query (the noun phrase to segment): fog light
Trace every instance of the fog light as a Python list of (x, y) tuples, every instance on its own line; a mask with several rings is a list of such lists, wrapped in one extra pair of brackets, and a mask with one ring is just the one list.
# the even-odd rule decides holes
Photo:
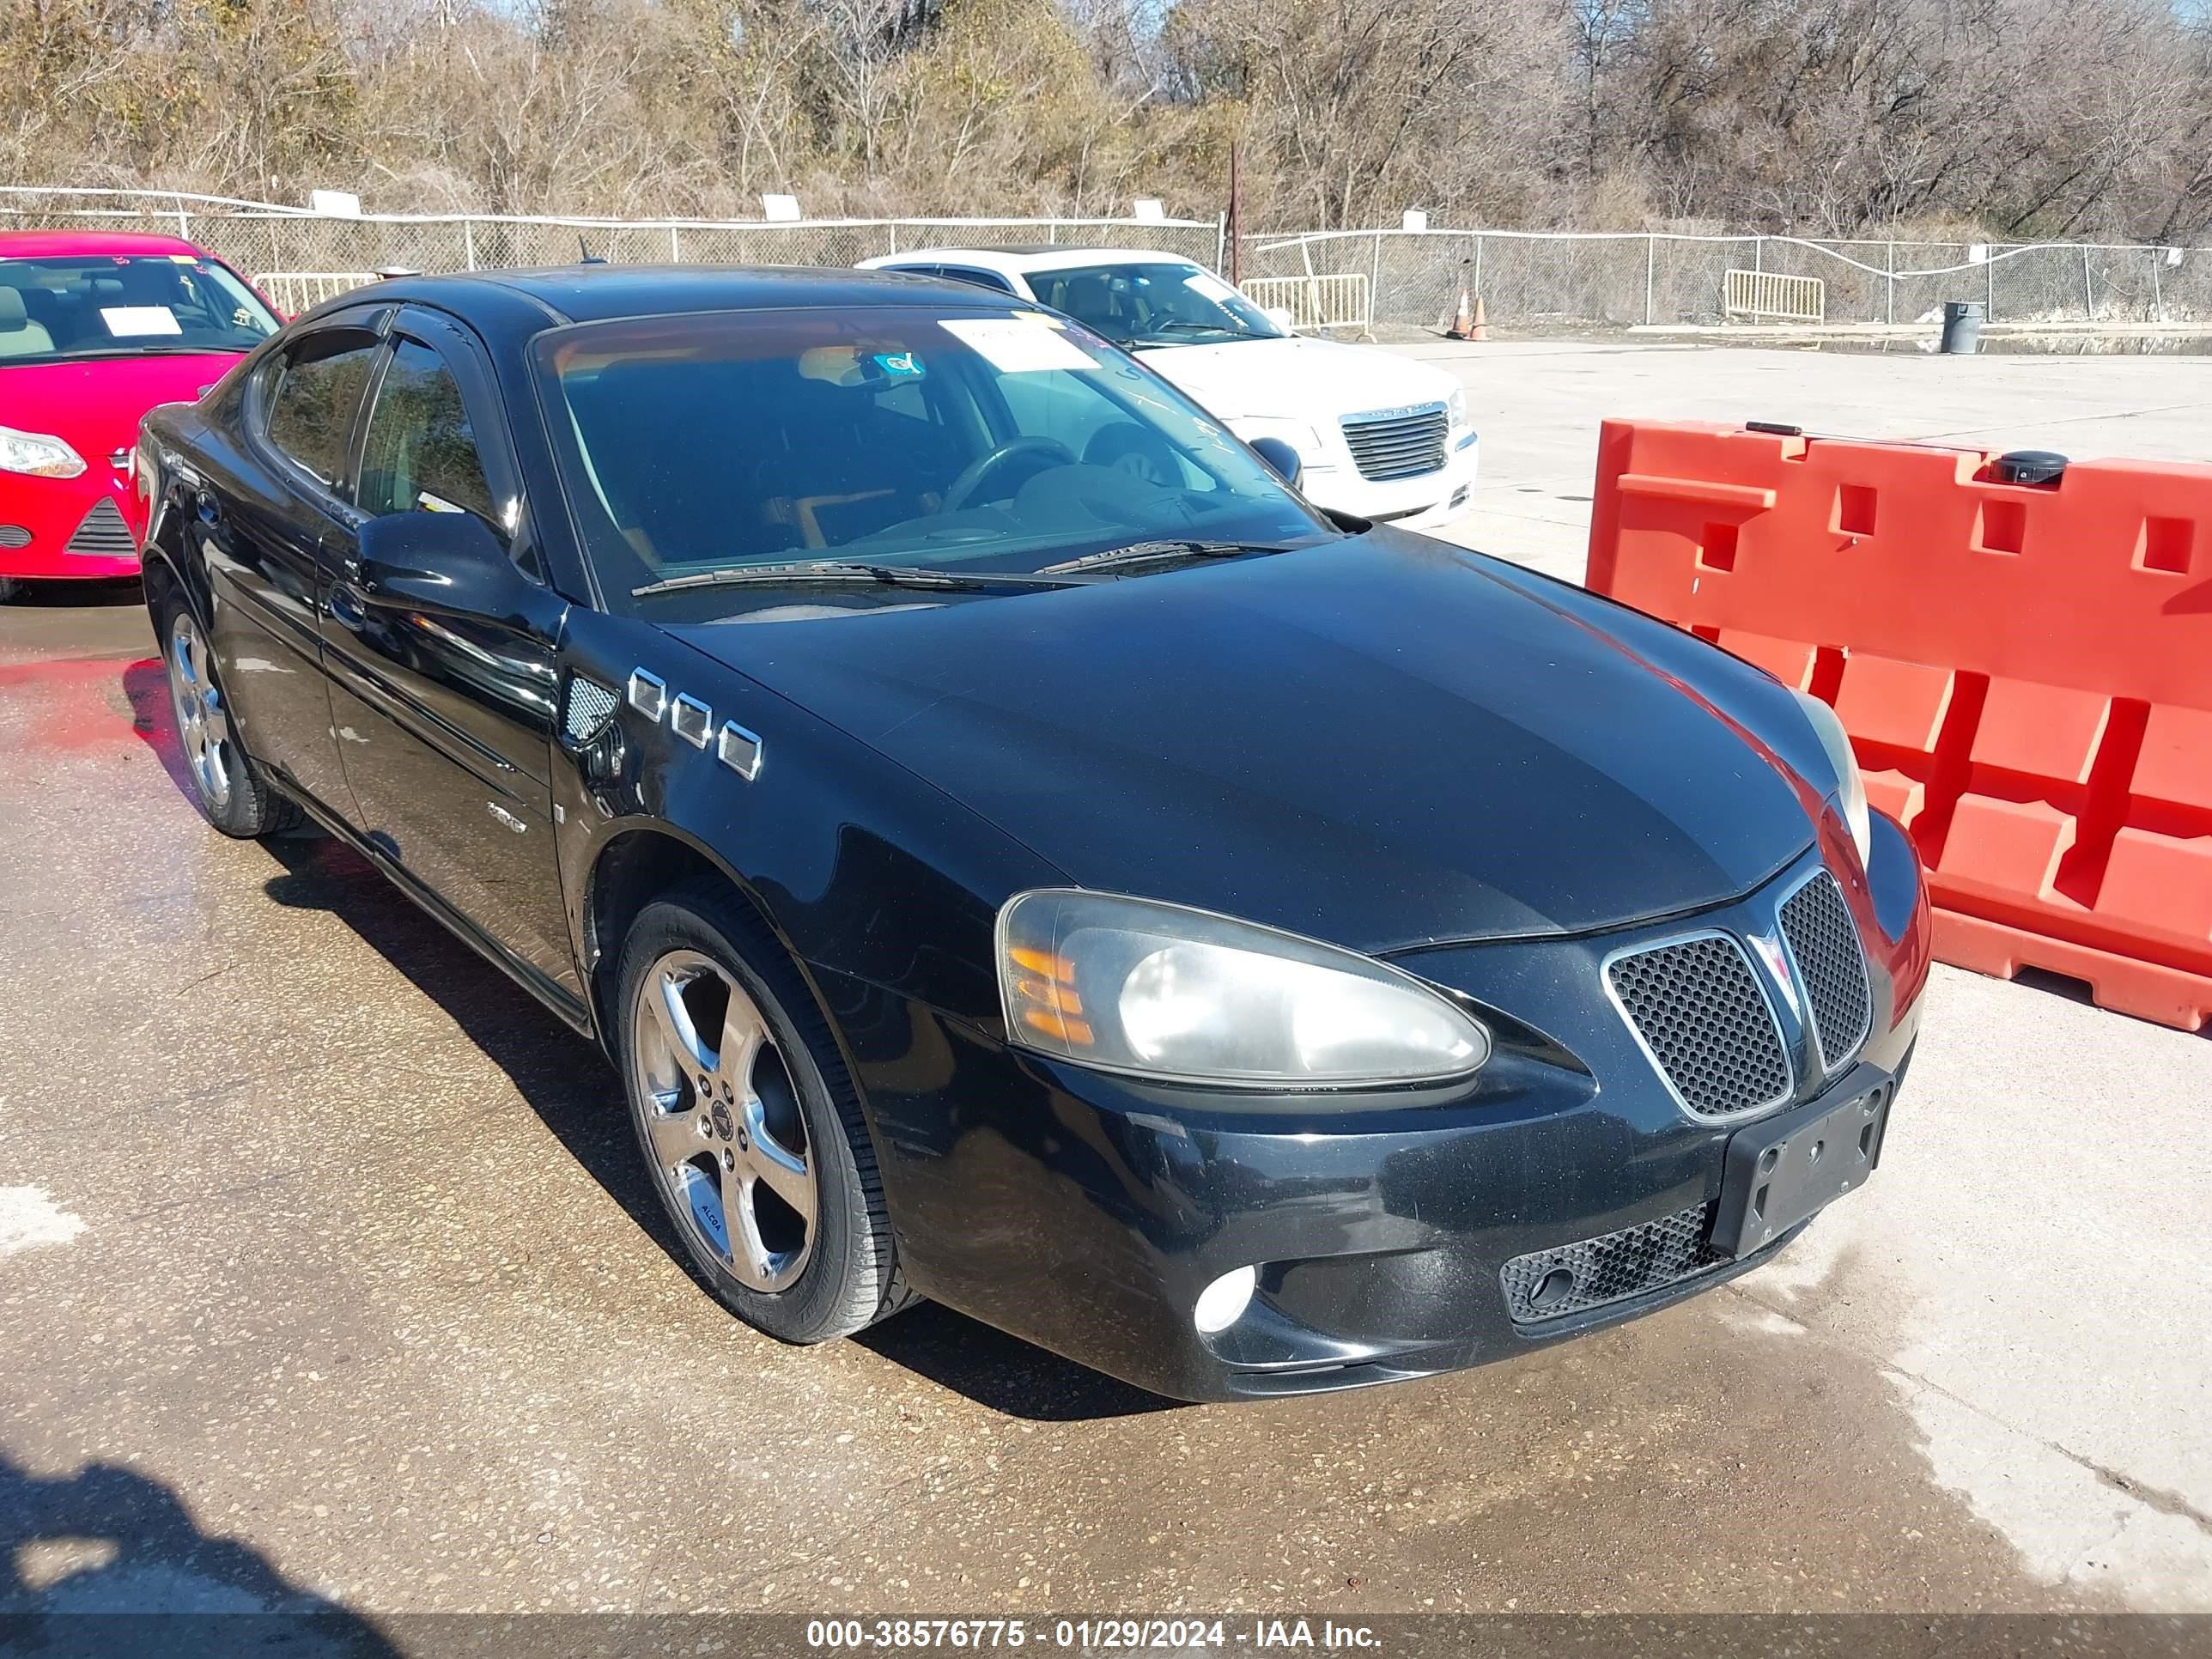
[(1194, 1304), (1193, 1316), (1195, 1328), (1200, 1334), (1218, 1334), (1236, 1322), (1248, 1307), (1256, 1286), (1256, 1266), (1245, 1266), (1219, 1277), (1206, 1287)]

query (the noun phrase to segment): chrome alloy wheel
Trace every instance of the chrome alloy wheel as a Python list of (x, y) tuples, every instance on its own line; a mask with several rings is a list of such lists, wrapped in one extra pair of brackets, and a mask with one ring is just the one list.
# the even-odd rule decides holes
[(816, 1176), (796, 1086), (757, 1006), (719, 963), (696, 951), (668, 951), (652, 964), (641, 983), (632, 1013), (633, 1093), (655, 1171), (673, 1200), (672, 1207), (700, 1246), (744, 1286), (759, 1292), (781, 1291), (798, 1279), (811, 1254), (819, 1208)]
[(179, 611), (172, 623), (167, 653), (167, 676), (175, 720), (182, 748), (201, 793), (210, 807), (221, 809), (229, 799), (236, 757), (231, 744), (227, 710), (212, 680), (204, 640), (189, 611)]

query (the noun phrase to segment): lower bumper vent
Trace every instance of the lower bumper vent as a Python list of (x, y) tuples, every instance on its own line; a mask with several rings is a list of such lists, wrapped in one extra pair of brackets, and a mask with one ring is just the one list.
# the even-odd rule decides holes
[(138, 549), (123, 514), (112, 498), (104, 496), (87, 514), (66, 544), (65, 552), (73, 556), (112, 559), (137, 557)]
[(1692, 1278), (1730, 1259), (1707, 1249), (1708, 1206), (1702, 1205), (1647, 1223), (1510, 1260), (1499, 1272), (1511, 1319), (1518, 1325), (1541, 1322), (1634, 1297)]

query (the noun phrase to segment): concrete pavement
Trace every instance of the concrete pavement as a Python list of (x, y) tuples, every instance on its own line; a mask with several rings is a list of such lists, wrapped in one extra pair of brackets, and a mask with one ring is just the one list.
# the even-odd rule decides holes
[(1942, 357), (1895, 342), (1889, 349), (1700, 346), (1614, 337), (1594, 341), (1535, 339), (1468, 344), (1441, 340), (1389, 348), (1452, 370), (1466, 381), (1482, 447), (1482, 472), (1471, 511), (1444, 536), (1578, 580), (1583, 566), (1598, 422), (1606, 416), (1784, 422), (1834, 435), (1951, 443), (1984, 449), (2050, 448), (2078, 459), (2104, 456), (2212, 460), (2212, 359), (2163, 356), (2076, 356), (2010, 354)]
[[(14, 1547), (0, 1607), (253, 1606), (301, 1592), (369, 1614), (428, 1610), (1091, 1611), (2212, 1609), (2212, 1042), (2112, 1016), (2048, 990), (1938, 970), (1922, 1045), (1875, 1182), (1833, 1209), (1773, 1267), (1647, 1321), (1482, 1371), (1352, 1396), (1237, 1407), (1171, 1407), (933, 1307), (818, 1351), (782, 1349), (725, 1316), (687, 1278), (650, 1198), (605, 1062), (356, 860), (325, 839), (225, 842), (187, 805), (151, 640), (128, 597), (0, 611), (0, 1536)], [(1600, 410), (1759, 416), (1868, 432), (1884, 406), (1914, 423), (2071, 448), (2181, 452), (2206, 366), (2169, 359), (1950, 361), (1812, 354), (1549, 346), (1456, 354), (1484, 424), (1483, 545), (1565, 564)]]

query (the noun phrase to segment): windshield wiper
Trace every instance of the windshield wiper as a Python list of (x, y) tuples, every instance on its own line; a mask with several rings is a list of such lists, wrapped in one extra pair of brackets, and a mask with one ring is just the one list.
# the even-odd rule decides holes
[(1270, 337), (1257, 334), (1249, 329), (1231, 322), (1213, 323), (1195, 319), (1170, 319), (1151, 325), (1151, 330), (1155, 335), (1192, 331), (1224, 334), (1234, 339)]
[(1149, 540), (1042, 568), (1038, 574), (1046, 575), (1127, 567), (1184, 558), (1210, 558), (1286, 552), (1295, 550), (1287, 544), (1252, 542), (1168, 538)]
[(1064, 586), (1081, 584), (1082, 580), (1044, 573), (983, 571), (948, 572), (915, 567), (842, 562), (816, 562), (728, 568), (660, 580), (631, 589), (632, 598), (701, 587), (750, 585), (866, 584), (937, 589), (974, 589), (994, 586)]
[(221, 345), (178, 344), (142, 345), (118, 344), (25, 356), (5, 360), (12, 367), (40, 363), (80, 362), (144, 356), (244, 355), (252, 346), (227, 344)]

